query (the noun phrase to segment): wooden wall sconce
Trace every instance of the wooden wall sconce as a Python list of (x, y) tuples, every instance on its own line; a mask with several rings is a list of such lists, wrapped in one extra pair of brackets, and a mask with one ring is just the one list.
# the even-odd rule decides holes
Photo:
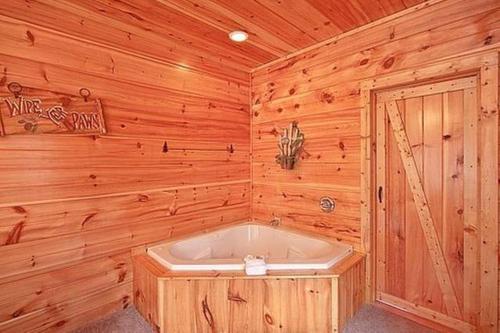
[(280, 135), (278, 145), (280, 152), (276, 157), (276, 162), (281, 165), (281, 168), (289, 170), (293, 169), (297, 160), (303, 144), (304, 142), (304, 136), (301, 132), (296, 121), (295, 121), (290, 124), (289, 128), (285, 128), (282, 135)]

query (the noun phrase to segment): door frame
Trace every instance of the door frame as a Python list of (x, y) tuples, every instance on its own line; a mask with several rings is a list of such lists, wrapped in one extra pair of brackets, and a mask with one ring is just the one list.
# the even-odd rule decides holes
[[(410, 69), (391, 73), (367, 80), (361, 82), (361, 175), (361, 233), (362, 247), (367, 256), (366, 265), (366, 301), (370, 303), (375, 302), (376, 273), (375, 236), (376, 216), (375, 211), (376, 203), (376, 157), (375, 94), (380, 91), (404, 86), (424, 84), (477, 74), (480, 88), (478, 99), (481, 109), (478, 138), (481, 143), (478, 153), (481, 162), (479, 169), (481, 187), (478, 219), (481, 223), (477, 235), (480, 241), (479, 251), (480, 255), (480, 309), (479, 326), (482, 332), (496, 332), (498, 328), (498, 315), (497, 311), (499, 303), (498, 286), (498, 214), (498, 104), (499, 100), (498, 71), (498, 50), (452, 57)], [(438, 313), (410, 304), (400, 304), (399, 310), (431, 320), (443, 325), (464, 331), (469, 329), (466, 324), (463, 328), (455, 321), (450, 321), (446, 315), (436, 316)]]

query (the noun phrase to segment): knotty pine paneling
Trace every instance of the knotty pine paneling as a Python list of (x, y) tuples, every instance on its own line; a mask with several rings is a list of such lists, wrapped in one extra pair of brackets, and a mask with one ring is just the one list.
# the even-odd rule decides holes
[[(203, 149), (189, 149), (189, 143), (182, 147), (168, 146), (168, 140), (144, 140), (115, 137), (73, 137), (67, 138), (54, 136), (13, 136), (4, 137), (0, 141), (0, 153), (7, 156), (0, 161), (3, 180), (0, 185), (0, 201), (2, 206), (8, 203), (19, 205), (25, 202), (34, 202), (58, 199), (76, 198), (86, 196), (120, 193), (178, 186), (241, 180), (246, 172), (248, 180), (248, 152), (236, 149), (233, 153), (223, 150)], [(29, 173), (17, 164), (21, 161), (28, 167), (34, 168)], [(164, 152), (164, 143), (167, 142), (168, 151)]]
[[(326, 65), (345, 60), (344, 57), (353, 55), (362, 52), (367, 55), (376, 52), (379, 56), (385, 46), (396, 41), (399, 45), (419, 36), (418, 45), (404, 45), (411, 48), (393, 50), (393, 53), (398, 53), (403, 55), (405, 51), (415, 52), (415, 46), (432, 45), (428, 38), (432, 36), (444, 38), (449, 41), (458, 35), (442, 35), (447, 25), (456, 26), (461, 20), (469, 18), (470, 21), (474, 22), (471, 18), (477, 15), (484, 16), (492, 10), (499, 10), (495, 0), (483, 0), (466, 3), (460, 0), (443, 0), (430, 2), (411, 13), (395, 18), (384, 23), (374, 25), (359, 32), (354, 32), (346, 36), (341, 35), (332, 39), (318, 47), (283, 60), (276, 61), (257, 69), (253, 79), (253, 83), (269, 83), (273, 82), (267, 75), (281, 76), (294, 73), (297, 75), (310, 73), (310, 71), (319, 70), (318, 66), (322, 64)], [(464, 27), (469, 33), (485, 27), (479, 22), (475, 21), (475, 27)], [(438, 22), (429, 20), (444, 14), (443, 20)], [(487, 44), (491, 45), (493, 41), (481, 40)], [(434, 52), (427, 47), (421, 51)], [(391, 66), (385, 71), (393, 71), (395, 67)], [(461, 50), (455, 49), (447, 52), (454, 53)], [(471, 49), (466, 45), (461, 46), (466, 49)], [(334, 65), (329, 70), (337, 70)], [(287, 81), (290, 86), (295, 83)], [(305, 66), (307, 71), (302, 73)]]
[[(132, 295), (132, 275), (130, 251), (133, 247), (214, 227), (248, 220), (250, 216), (250, 128), (248, 100), (249, 86), (248, 72), (224, 67), (229, 58), (200, 60), (205, 65), (195, 68), (146, 58), (85, 40), (92, 31), (80, 34), (76, 28), (84, 20), (81, 32), (91, 23), (85, 17), (75, 20), (79, 12), (73, 8), (70, 16), (51, 17), (53, 28), (63, 29), (62, 25), (71, 21), (74, 29), (63, 35), (39, 26), (34, 19), (28, 24), (0, 14), (0, 89), (5, 91), (7, 83), (14, 81), (26, 86), (75, 95), (81, 87), (89, 88), (93, 96), (101, 99), (108, 132), (106, 136), (30, 135), (13, 135), (0, 138), (0, 306), (0, 332), (57, 332), (73, 330), (86, 323), (130, 304)], [(116, 38), (118, 26), (101, 25), (95, 38)], [(2, 7), (2, 14), (15, 11), (20, 1)], [(184, 48), (172, 52), (199, 61)], [(48, 4), (29, 3), (35, 8)]]
[[(498, 164), (498, 169), (499, 177), (498, 182), (500, 185), (500, 159), (499, 157)], [(500, 327), (500, 308), (499, 306), (498, 313), (498, 327)], [(500, 197), (499, 195), (498, 209), (500, 215)], [(500, 142), (499, 140), (498, 151), (498, 156), (500, 156)], [(499, 268), (499, 288), (500, 290), (500, 266)], [(498, 304), (500, 304), (500, 291), (499, 291), (498, 300)], [(500, 75), (500, 63), (497, 69), (499, 72), (499, 77)], [(498, 256), (499, 264), (500, 262), (500, 251)], [(500, 121), (498, 129), (499, 133), (500, 133)], [(500, 95), (500, 84), (498, 88)], [(500, 239), (500, 229), (499, 231), (499, 241)], [(500, 240), (499, 242), (499, 250), (500, 248)], [(499, 192), (500, 194), (500, 190), (499, 188)]]
[[(430, 3), (413, 12), (373, 26), (365, 30), (336, 38), (315, 48), (256, 69), (252, 74), (252, 163), (254, 187), (253, 200), (253, 217), (259, 220), (268, 221), (274, 216), (281, 217), (284, 224), (325, 235), (360, 246), (360, 136), (360, 81), (402, 69), (413, 68), (417, 71), (423, 63), (487, 47), (492, 48), (500, 44), (499, 27), (500, 4), (493, 0), (481, 0), (470, 2), (455, 0), (445, 0)], [(297, 121), (305, 136), (303, 151), (296, 169), (289, 171), (282, 170), (272, 159), (278, 153), (277, 142), (278, 134), (293, 121)], [(332, 196), (339, 204), (338, 210), (331, 214), (322, 213), (317, 205), (321, 196)]]
[[(249, 45), (232, 46), (227, 39), (227, 33), (218, 30), (172, 11), (164, 10), (160, 13), (159, 3), (150, 1), (150, 7), (144, 2), (127, 5), (124, 1), (114, 4), (103, 1), (45, 1), (29, 2), (14, 0), (0, 10), (0, 14), (39, 26), (52, 31), (79, 37), (94, 43), (122, 49), (140, 56), (152, 57), (166, 62), (194, 67), (218, 76), (235, 77), (245, 77), (242, 70), (247, 70), (257, 62), (270, 60), (270, 54)], [(215, 46), (213, 40), (219, 42)]]
[(0, 208), (0, 244), (6, 245), (24, 243), (70, 234), (96, 230), (112, 227), (126, 228), (130, 226), (141, 226), (156, 221), (162, 221), (174, 232), (177, 224), (168, 222), (179, 218), (200, 215), (206, 210), (212, 210), (245, 206), (249, 199), (250, 193), (248, 183), (235, 184), (194, 187), (188, 186), (180, 189), (147, 191), (103, 197), (94, 197), (78, 200), (25, 204)]
[(4, 246), (1, 260), (2, 270), (0, 277), (9, 277), (15, 274), (28, 273), (34, 273), (38, 270), (53, 267), (61, 264), (73, 262), (77, 260), (124, 250), (147, 243), (158, 241), (191, 232), (196, 232), (202, 229), (248, 219), (248, 211), (247, 204), (242, 204), (232, 207), (206, 210), (201, 213), (194, 214), (180, 215), (170, 219), (154, 219), (145, 223), (133, 223), (129, 225), (122, 225), (63, 235), (56, 238), (50, 238)]
[[(0, 81), (5, 82), (15, 81), (22, 82), (27, 86), (36, 87), (68, 94), (77, 94), (79, 87), (75, 87), (73, 77), (77, 76), (85, 82), (92, 82), (91, 91), (93, 95), (101, 98), (107, 127), (110, 135), (169, 138), (171, 140), (175, 139), (189, 142), (191, 145), (200, 141), (209, 143), (208, 147), (214, 142), (227, 144), (231, 143), (242, 144), (240, 148), (247, 149), (249, 128), (248, 117), (248, 108), (246, 104), (203, 95), (198, 91), (188, 89), (186, 93), (152, 87), (146, 87), (117, 80), (110, 80), (70, 69), (3, 55), (0, 54), (0, 71), (3, 75)], [(229, 117), (235, 122), (226, 122)]]
[[(284, 225), (300, 228), (310, 232), (319, 232), (323, 235), (331, 237), (339, 241), (356, 245), (360, 242), (359, 209), (359, 193), (348, 189), (323, 189), (297, 184), (284, 183), (274, 184), (253, 182), (253, 215), (255, 219), (262, 220), (268, 219), (270, 215), (274, 214), (281, 217)], [(326, 190), (336, 203), (336, 209), (334, 217), (327, 214), (318, 215), (318, 203), (321, 197), (325, 195)]]
[[(99, 78), (112, 78), (125, 83), (130, 82), (140, 86), (162, 89), (169, 91), (182, 91), (186, 94), (207, 97), (211, 97), (216, 100), (231, 101), (247, 103), (247, 95), (244, 87), (248, 85), (248, 75), (243, 72), (242, 76), (235, 79), (229, 78), (223, 79), (198, 70), (163, 63), (135, 57), (117, 50), (97, 46), (66, 37), (54, 34), (33, 26), (9, 20), (0, 15), (2, 55), (18, 58), (45, 64), (49, 68), (53, 68), (48, 65), (55, 66), (54, 72), (62, 68), (67, 68), (79, 73), (95, 75)], [(50, 73), (46, 73), (43, 78), (50, 84)], [(93, 89), (97, 89), (101, 87), (97, 81)], [(62, 81), (66, 78), (53, 75)], [(114, 89), (125, 93), (118, 87), (114, 87)], [(103, 89), (110, 85), (102, 84)], [(20, 71), (12, 70), (14, 74)], [(10, 64), (15, 67), (15, 62)], [(24, 63), (22, 67), (28, 67)]]
[[(11, 0), (8, 6), (0, 7), (0, 14), (38, 25), (55, 32), (83, 37), (93, 42), (127, 50), (131, 53), (202, 69), (216, 75), (236, 77), (241, 75), (241, 70), (247, 71), (254, 67), (344, 32), (392, 14), (403, 15), (401, 11), (410, 12), (416, 10), (415, 6), (426, 7), (426, 0), (381, 0), (377, 1), (353, 0), (346, 2), (328, 2), (308, 0), (281, 1), (242, 1), (220, 0), (205, 1), (193, 0), (145, 0), (141, 1), (125, 0), (117, 1), (95, 0), (61, 0), (56, 2), (48, 0), (33, 1)], [(232, 30), (244, 30), (251, 36), (246, 43), (231, 43), (226, 36)]]
[(25, 279), (11, 281), (4, 284), (4, 291), (0, 297), (0, 320), (4, 322), (15, 317), (21, 317), (34, 311), (47, 311), (47, 307), (67, 301), (69, 295), (77, 295), (83, 293), (92, 293), (120, 284), (130, 284), (132, 280), (131, 259), (127, 252), (114, 255), (104, 256), (99, 258), (83, 261), (78, 264), (56, 269), (45, 273), (30, 276)]
[[(58, 304), (50, 305), (46, 306), (46, 308), (35, 311), (16, 320), (7, 321), (0, 324), (0, 329), (4, 332), (8, 333), (29, 332), (58, 332), (71, 331), (89, 322), (89, 320), (96, 320), (120, 308), (127, 308), (131, 303), (131, 296), (132, 290), (131, 282), (114, 285), (104, 289), (89, 293), (85, 292), (83, 297), (75, 298), (75, 294), (68, 294), (64, 301)], [(81, 285), (86, 282), (80, 281)]]

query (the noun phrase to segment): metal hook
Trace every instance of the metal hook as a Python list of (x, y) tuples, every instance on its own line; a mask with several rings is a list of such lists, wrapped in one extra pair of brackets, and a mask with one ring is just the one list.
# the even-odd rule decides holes
[(16, 98), (18, 98), (21, 92), (23, 87), (17, 82), (12, 82), (8, 84), (8, 90), (12, 93), (13, 93)]
[(79, 91), (80, 96), (83, 97), (85, 102), (87, 102), (89, 97), (90, 97), (91, 93), (89, 89), (85, 88), (81, 88)]

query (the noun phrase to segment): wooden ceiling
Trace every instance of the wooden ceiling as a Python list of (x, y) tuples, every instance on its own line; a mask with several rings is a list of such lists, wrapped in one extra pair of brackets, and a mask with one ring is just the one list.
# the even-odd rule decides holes
[[(244, 72), (270, 61), (422, 2), (425, 0), (57, 0), (12, 0), (0, 9), (0, 13), (15, 18), (87, 40), (146, 56), (203, 70), (229, 73)], [(245, 43), (230, 42), (227, 35), (231, 30), (243, 30), (248, 32), (251, 38)]]

